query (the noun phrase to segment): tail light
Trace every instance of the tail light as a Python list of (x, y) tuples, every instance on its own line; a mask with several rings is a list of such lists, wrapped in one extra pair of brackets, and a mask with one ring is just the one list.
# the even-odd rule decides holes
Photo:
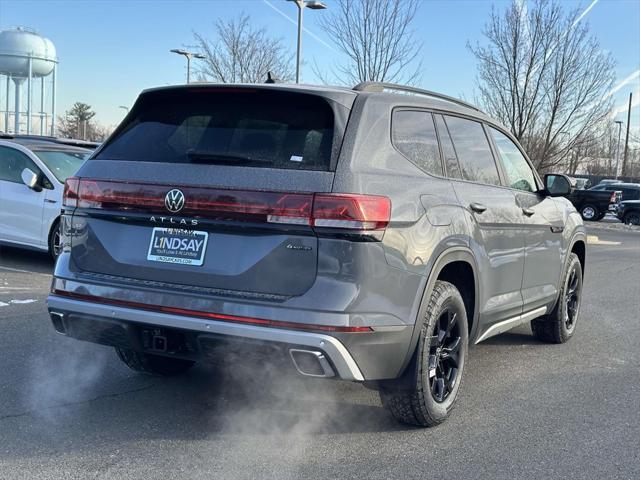
[(175, 187), (164, 185), (118, 182), (87, 179), (69, 178), (65, 184), (63, 205), (70, 207), (137, 212), (188, 217), (308, 226), (323, 232), (334, 230), (360, 232), (383, 232), (390, 220), (391, 202), (387, 197), (355, 194), (331, 193), (298, 193), (220, 189), (187, 186), (179, 187), (185, 199), (182, 207), (173, 213), (165, 203), (167, 193)]
[(65, 181), (63, 193), (63, 206), (70, 207), (78, 207), (79, 179), (75, 177), (70, 177)]
[(337, 228), (353, 230), (380, 230), (385, 228), (389, 222), (391, 213), (391, 204), (388, 197), (348, 194), (315, 194), (311, 221), (313, 226), (325, 228)]

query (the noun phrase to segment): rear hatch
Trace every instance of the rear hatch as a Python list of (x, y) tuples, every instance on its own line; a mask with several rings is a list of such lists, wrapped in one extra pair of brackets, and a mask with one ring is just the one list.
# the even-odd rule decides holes
[(303, 294), (316, 280), (318, 239), (309, 221), (315, 194), (331, 191), (337, 158), (354, 93), (336, 90), (327, 91), (292, 87), (201, 85), (160, 89), (144, 92), (112, 136), (67, 184), (65, 206), (75, 209), (71, 242), (71, 264), (83, 274), (166, 288), (286, 297)]

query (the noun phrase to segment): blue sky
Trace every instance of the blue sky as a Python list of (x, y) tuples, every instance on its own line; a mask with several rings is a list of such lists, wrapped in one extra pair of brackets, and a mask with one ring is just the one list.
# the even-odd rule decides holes
[[(0, 0), (0, 30), (20, 26), (34, 29), (54, 42), (60, 62), (58, 81), (58, 111), (62, 112), (75, 101), (83, 101), (94, 106), (99, 123), (116, 125), (125, 114), (118, 106), (132, 104), (140, 90), (150, 87), (185, 82), (185, 63), (182, 57), (169, 53), (169, 49), (189, 45), (193, 40), (193, 31), (205, 34), (212, 33), (214, 19), (235, 17), (243, 11), (251, 15), (252, 21), (295, 48), (295, 6), (283, 0), (107, 0), (95, 1), (65, 0)], [(423, 67), (422, 86), (443, 93), (473, 99), (475, 84), (475, 60), (466, 47), (467, 42), (482, 41), (481, 32), (492, 5), (502, 10), (508, 1), (463, 0), (435, 1), (423, 0), (413, 27), (423, 47), (420, 57)], [(640, 102), (640, 0), (597, 0), (582, 21), (588, 22), (605, 50), (610, 51), (617, 63), (616, 73), (619, 82), (631, 76), (631, 80), (614, 93), (615, 104), (620, 107), (619, 118), (626, 121), (626, 104), (629, 92), (634, 91), (634, 103)], [(331, 43), (317, 23), (317, 18), (327, 12), (306, 10), (304, 23), (309, 32), (303, 37), (303, 53), (307, 63), (303, 71), (303, 82), (314, 83), (318, 81), (309, 64), (314, 61), (322, 68), (329, 69), (338, 55), (324, 44)], [(587, 9), (593, 1), (563, 0), (565, 7)], [(634, 131), (640, 122), (640, 104), (631, 112)], [(326, 0), (330, 9), (333, 1)]]

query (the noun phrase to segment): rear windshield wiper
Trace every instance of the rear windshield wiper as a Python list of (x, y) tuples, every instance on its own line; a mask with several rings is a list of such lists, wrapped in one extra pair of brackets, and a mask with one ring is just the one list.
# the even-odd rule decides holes
[(246, 157), (208, 152), (202, 152), (193, 150), (189, 150), (186, 154), (189, 159), (194, 163), (218, 164), (223, 165), (242, 165), (259, 164), (264, 163)]

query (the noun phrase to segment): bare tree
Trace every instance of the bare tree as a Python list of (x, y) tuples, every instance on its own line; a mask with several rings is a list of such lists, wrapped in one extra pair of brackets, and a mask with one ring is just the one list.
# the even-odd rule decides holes
[(418, 80), (421, 68), (420, 64), (414, 65), (422, 45), (415, 40), (411, 26), (419, 4), (419, 0), (338, 0), (333, 12), (321, 17), (320, 24), (327, 34), (347, 57), (347, 62), (336, 67), (336, 76), (344, 83), (355, 83), (365, 81), (379, 81), (412, 83)]
[(225, 83), (253, 83), (264, 82), (269, 71), (280, 79), (285, 81), (293, 79), (292, 60), (293, 56), (286, 49), (282, 40), (268, 36), (266, 30), (253, 28), (250, 24), (250, 17), (242, 12), (238, 18), (225, 21), (217, 20), (214, 25), (214, 36), (210, 39), (200, 33), (194, 33), (197, 49), (207, 57), (199, 63), (198, 78), (202, 80)]
[(523, 145), (537, 167), (543, 172), (562, 164), (587, 141), (607, 118), (612, 107), (609, 93), (615, 78), (614, 63), (610, 55), (602, 51), (596, 38), (590, 33), (588, 25), (580, 20), (578, 11), (564, 12), (560, 4), (550, 0), (537, 0), (528, 10), (523, 2), (513, 0), (502, 16), (494, 9), (484, 31), (487, 43), (469, 47), (478, 60), (478, 77), (479, 99), (489, 113), (503, 122)]

